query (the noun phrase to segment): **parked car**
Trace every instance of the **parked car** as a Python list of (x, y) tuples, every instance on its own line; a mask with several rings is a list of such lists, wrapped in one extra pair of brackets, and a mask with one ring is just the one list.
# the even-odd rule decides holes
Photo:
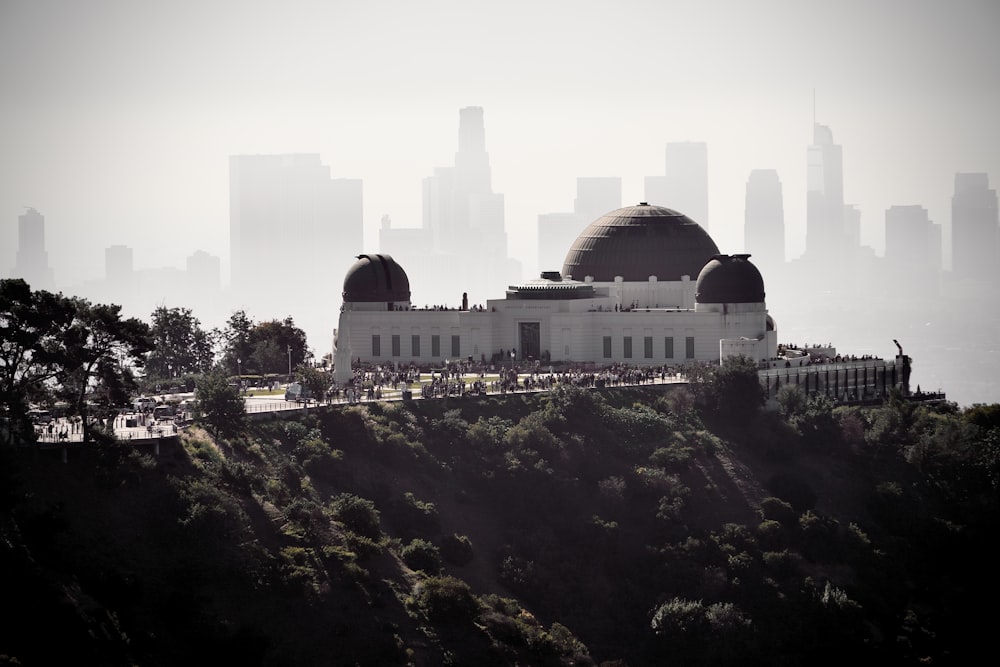
[(148, 412), (153, 410), (157, 405), (155, 399), (148, 397), (141, 397), (133, 400), (133, 410), (137, 412)]
[(32, 423), (39, 425), (49, 424), (54, 419), (50, 411), (42, 409), (33, 409), (28, 411), (28, 416)]
[(308, 402), (312, 397), (311, 391), (308, 388), (304, 387), (299, 383), (295, 382), (288, 385), (286, 389), (285, 396), (285, 401)]

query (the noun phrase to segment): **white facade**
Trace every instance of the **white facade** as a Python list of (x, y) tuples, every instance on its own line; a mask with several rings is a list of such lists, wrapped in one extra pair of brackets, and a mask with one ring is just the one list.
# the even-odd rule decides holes
[(385, 302), (345, 302), (338, 329), (336, 359), (338, 382), (350, 377), (349, 370), (342, 367), (344, 360), (380, 365), (438, 365), (446, 361), (509, 362), (511, 350), (518, 362), (528, 361), (605, 364), (622, 363), (639, 366), (678, 366), (697, 361), (719, 361), (724, 352), (736, 349), (762, 363), (777, 354), (776, 332), (770, 331), (765, 303), (695, 303), (695, 282), (685, 275), (682, 281), (664, 281), (596, 283), (561, 279), (542, 279), (512, 287), (504, 299), (489, 300), (483, 310), (419, 310), (395, 302), (391, 311)]

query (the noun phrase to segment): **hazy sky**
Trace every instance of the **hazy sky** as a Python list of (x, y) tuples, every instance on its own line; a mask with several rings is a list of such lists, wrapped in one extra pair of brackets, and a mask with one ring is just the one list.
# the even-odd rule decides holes
[[(483, 106), (495, 191), (506, 195), (506, 218), (512, 253), (534, 274), (537, 214), (572, 210), (577, 176), (622, 176), (624, 205), (643, 199), (643, 176), (663, 174), (665, 143), (689, 139), (709, 142), (710, 231), (723, 251), (741, 251), (745, 182), (753, 168), (776, 168), (784, 186), (788, 257), (804, 250), (805, 151), (810, 139), (815, 89), (818, 122), (829, 125), (844, 151), (845, 199), (862, 210), (862, 240), (882, 252), (884, 212), (892, 204), (921, 204), (947, 230), (955, 171), (987, 171), (993, 188), (1000, 184), (1000, 4), (994, 0), (790, 1), (522, 1), (430, 0), (278, 1), (0, 0), (0, 270), (6, 276), (13, 264), (17, 217), (29, 205), (45, 214), (50, 255), (59, 286), (103, 275), (103, 249), (116, 243), (133, 246), (137, 268), (179, 266), (197, 248), (220, 256), (228, 283), (228, 155), (249, 153), (318, 152), (335, 176), (363, 179), (367, 249), (376, 252), (379, 218), (388, 213), (397, 226), (420, 225), (422, 178), (454, 161), (460, 107)], [(340, 278), (331, 283), (332, 300), (339, 304)]]

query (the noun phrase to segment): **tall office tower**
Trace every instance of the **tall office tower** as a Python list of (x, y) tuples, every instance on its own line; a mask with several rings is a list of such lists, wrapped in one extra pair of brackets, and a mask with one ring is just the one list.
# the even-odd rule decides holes
[[(239, 155), (230, 157), (230, 237), (231, 289), (234, 297), (252, 316), (260, 319), (293, 316), (297, 323), (307, 318), (306, 312), (316, 286), (329, 284), (346, 274), (358, 254), (363, 253), (362, 180), (331, 177), (329, 167), (322, 164), (318, 154), (274, 155)], [(310, 331), (300, 324), (311, 340), (321, 339), (325, 344), (336, 318), (329, 317), (334, 322), (321, 331)]]
[(465, 253), (485, 246), (505, 256), (507, 248), (504, 221), (504, 195), (492, 193), (489, 156), (485, 149), (485, 131), (482, 107), (467, 107), (460, 110), (459, 129), (459, 144), (453, 167), (435, 168), (433, 176), (425, 178), (423, 186), (424, 228), (432, 230), (435, 250), (445, 253)]
[(589, 223), (583, 222), (580, 216), (573, 212), (559, 213), (539, 214), (537, 218), (537, 235), (538, 267), (540, 271), (560, 271), (572, 244), (582, 231)]
[[(622, 184), (621, 177), (577, 177), (577, 193), (574, 203), (574, 212), (580, 217), (583, 224), (578, 233), (593, 221), (611, 211), (617, 210), (622, 207)], [(564, 249), (564, 254), (570, 249), (568, 244)], [(575, 239), (575, 235), (570, 241), (570, 246)]]
[(757, 169), (751, 171), (746, 186), (745, 207), (744, 248), (753, 258), (754, 263), (766, 273), (780, 271), (785, 262), (785, 235), (782, 184), (775, 169)]
[(622, 208), (621, 177), (578, 177), (576, 194), (573, 212), (542, 214), (538, 215), (538, 255), (539, 269), (543, 271), (560, 270), (573, 243), (582, 231), (591, 223), (608, 212)]
[[(105, 270), (103, 283), (97, 285), (98, 294), (91, 295), (99, 300), (112, 302), (121, 305), (126, 313), (137, 310), (139, 306), (138, 281), (134, 266), (133, 248), (122, 245), (115, 245), (105, 248)], [(141, 316), (148, 316), (148, 311)]]
[(454, 286), (460, 292), (470, 292), (470, 298), (485, 303), (491, 288), (520, 278), (519, 264), (508, 257), (504, 195), (492, 192), (489, 156), (485, 148), (485, 131), (482, 107), (465, 107), (459, 111), (459, 143), (453, 167), (434, 168), (434, 174), (423, 180), (423, 228), (432, 235), (434, 251), (442, 261), (440, 270), (446, 272), (432, 282), (440, 285), (446, 280), (448, 291), (452, 289), (455, 276), (462, 276), (464, 285)]
[(665, 201), (663, 205), (682, 213), (696, 222), (707, 231), (709, 230), (709, 214), (707, 144), (703, 142), (684, 141), (667, 143), (665, 153)]
[(885, 264), (887, 279), (894, 282), (895, 287), (920, 289), (919, 296), (926, 296), (929, 289), (935, 294), (939, 291), (942, 266), (941, 228), (930, 220), (927, 209), (918, 205), (895, 205), (887, 209), (885, 215)]
[(848, 247), (844, 225), (843, 167), (841, 146), (833, 143), (832, 132), (828, 127), (814, 123), (814, 133), (813, 144), (807, 148), (807, 204), (806, 255), (813, 261), (835, 261)]
[(44, 217), (35, 209), (29, 207), (27, 211), (18, 217), (18, 248), (16, 252), (15, 265), (11, 275), (15, 278), (22, 278), (35, 290), (44, 290), (51, 291), (55, 289), (53, 272), (48, 263), (48, 259), (45, 243), (45, 224)]
[(134, 268), (133, 249), (127, 246), (121, 245), (116, 245), (105, 248), (105, 279), (108, 283), (115, 284), (127, 284), (134, 281)]
[(217, 294), (221, 287), (221, 259), (202, 250), (198, 250), (186, 258), (186, 270), (189, 282), (193, 285), (204, 291)]
[(989, 187), (987, 173), (957, 173), (955, 177), (954, 193), (952, 199), (952, 273), (955, 278), (961, 280), (993, 281), (998, 279), (997, 265), (1000, 258), (1000, 246), (998, 226), (998, 202), (996, 190)]

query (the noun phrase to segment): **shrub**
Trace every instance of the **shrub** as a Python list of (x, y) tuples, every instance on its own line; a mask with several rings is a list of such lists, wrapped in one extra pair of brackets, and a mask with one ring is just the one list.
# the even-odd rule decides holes
[(471, 540), (465, 535), (452, 534), (441, 539), (441, 556), (448, 562), (454, 565), (462, 566), (468, 564), (473, 559), (474, 555)]
[(694, 455), (694, 448), (682, 445), (678, 443), (674, 443), (667, 447), (658, 448), (650, 455), (649, 459), (652, 464), (661, 467), (676, 470), (686, 469)]
[(763, 519), (776, 521), (786, 528), (797, 525), (798, 517), (798, 513), (794, 510), (790, 504), (779, 498), (769, 497), (762, 500), (760, 506), (761, 512)]
[(440, 573), (441, 565), (441, 556), (438, 547), (424, 540), (418, 538), (413, 540), (401, 550), (400, 555), (405, 564), (412, 569), (422, 571), (432, 575)]
[(816, 494), (805, 481), (794, 475), (785, 473), (778, 473), (769, 480), (767, 487), (769, 491), (786, 502), (799, 513), (813, 508), (817, 500)]
[(479, 614), (479, 604), (467, 583), (454, 577), (448, 576), (432, 576), (418, 584), (415, 596), (415, 601), (428, 617), (435, 620), (456, 622), (466, 620), (471, 621)]
[(334, 518), (344, 524), (349, 530), (364, 537), (377, 538), (381, 536), (381, 530), (379, 526), (380, 515), (372, 501), (345, 492), (336, 497), (331, 504), (331, 508)]
[(434, 503), (419, 500), (410, 492), (405, 492), (401, 498), (394, 499), (390, 504), (388, 510), (388, 517), (392, 524), (404, 537), (427, 536), (436, 535), (440, 530), (440, 524), (438, 511)]

